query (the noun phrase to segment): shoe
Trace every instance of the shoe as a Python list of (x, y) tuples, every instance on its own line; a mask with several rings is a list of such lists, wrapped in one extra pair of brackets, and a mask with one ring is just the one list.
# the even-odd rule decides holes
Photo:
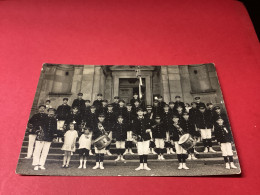
[(120, 160), (120, 156), (118, 156), (115, 160), (115, 161), (119, 161)]
[(174, 153), (173, 148), (170, 148), (170, 152), (171, 154), (175, 154), (175, 151)]
[(122, 161), (126, 161), (125, 160), (122, 155), (120, 158)]
[(94, 170), (99, 168), (99, 163), (97, 161), (96, 164), (92, 169), (94, 169)]
[(154, 148), (152, 148), (151, 151), (152, 154), (157, 154), (154, 150)]
[(205, 146), (204, 153), (208, 153), (208, 148), (206, 147)]
[(71, 152), (71, 156), (73, 156), (73, 152)]
[(226, 169), (230, 169), (230, 164), (228, 163), (226, 163)]
[(230, 165), (231, 168), (236, 169), (238, 168), (234, 165), (234, 162), (231, 162)]
[(183, 169), (188, 170), (189, 169), (186, 165), (186, 163), (183, 163), (182, 167)]
[(144, 165), (143, 169), (146, 170), (150, 171), (151, 170), (147, 165), (147, 163), (144, 163)]
[(194, 153), (197, 154), (199, 154), (199, 152), (194, 149)]
[(211, 146), (209, 149), (209, 153), (210, 152), (216, 153), (216, 152)]
[(31, 159), (31, 157), (27, 156), (26, 155), (25, 159)]
[(190, 154), (189, 153), (187, 160), (191, 160), (191, 158), (192, 158)]
[(191, 156), (192, 161), (193, 160), (197, 160), (197, 159), (194, 154), (192, 155)]
[(62, 165), (62, 168), (65, 168), (65, 165)]
[(129, 152), (132, 156), (134, 153), (132, 151), (132, 149), (129, 149)]
[(86, 164), (84, 164), (83, 167), (83, 169), (86, 169)]
[(106, 153), (109, 157), (110, 156), (112, 155), (108, 149)]
[(40, 166), (38, 167), (42, 170), (43, 170), (47, 169), (43, 166)]
[(159, 154), (158, 156), (158, 160), (161, 160), (161, 156)]
[(135, 169), (137, 171), (145, 169), (144, 168), (143, 163), (141, 163), (139, 167)]
[(65, 165), (65, 168), (69, 168), (69, 165)]
[(179, 163), (179, 165), (178, 169), (180, 170), (184, 167), (182, 167), (182, 163)]
[(89, 152), (90, 157), (91, 156), (93, 156), (93, 154), (91, 150)]
[(129, 153), (127, 149), (126, 149), (124, 153), (122, 154), (125, 155)]
[(167, 154), (170, 154), (170, 148), (167, 148)]
[(80, 169), (82, 168), (82, 164), (77, 168)]
[(35, 170), (39, 170), (39, 166), (35, 166), (34, 169)]
[(161, 155), (161, 160), (165, 160), (166, 159), (162, 156), (164, 155)]
[(102, 169), (104, 169), (103, 162), (100, 162), (100, 169), (104, 170)]

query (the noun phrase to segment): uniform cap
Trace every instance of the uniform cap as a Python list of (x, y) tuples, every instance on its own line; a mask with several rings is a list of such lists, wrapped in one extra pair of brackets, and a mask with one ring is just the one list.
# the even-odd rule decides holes
[(79, 92), (81, 93), (78, 93), (78, 96), (83, 96), (83, 93)]
[(63, 98), (63, 101), (67, 100), (68, 102), (68, 98)]

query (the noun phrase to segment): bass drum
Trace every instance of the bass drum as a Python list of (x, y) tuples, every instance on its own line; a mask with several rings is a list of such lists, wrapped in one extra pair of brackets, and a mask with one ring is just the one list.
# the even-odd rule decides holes
[(196, 143), (196, 142), (192, 137), (190, 134), (186, 133), (187, 134), (182, 135), (179, 140), (178, 144), (181, 145), (182, 148), (186, 150), (188, 150), (194, 147)]
[(94, 146), (99, 150), (101, 150), (110, 144), (112, 140), (108, 135), (103, 135), (94, 140)]

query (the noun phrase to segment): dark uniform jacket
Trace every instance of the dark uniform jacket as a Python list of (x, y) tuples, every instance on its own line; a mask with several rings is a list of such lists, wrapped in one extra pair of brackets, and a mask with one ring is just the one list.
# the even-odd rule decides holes
[(82, 100), (78, 99), (75, 99), (72, 104), (72, 108), (73, 107), (77, 106), (79, 111), (79, 112), (83, 112), (83, 111), (85, 107), (85, 100), (81, 99)]
[(119, 103), (114, 102), (112, 103), (113, 109), (113, 111), (116, 113), (119, 107)]
[(189, 119), (194, 125), (196, 121), (196, 116), (198, 112), (199, 112), (197, 108), (191, 108), (189, 111)]
[(174, 109), (177, 110), (177, 107), (181, 106), (183, 109), (184, 112), (185, 108), (185, 104), (184, 103), (180, 101), (178, 103), (177, 100), (174, 104)]
[(39, 130), (41, 125), (42, 129), (43, 128), (45, 121), (48, 116), (46, 113), (36, 113), (38, 114), (34, 114), (28, 122), (28, 126), (31, 130), (32, 131), (28, 133), (33, 134), (35, 134), (36, 130)]
[(132, 131), (132, 126), (133, 122), (136, 118), (136, 114), (133, 113), (132, 110), (130, 111), (126, 111), (125, 115), (122, 117), (124, 118), (124, 122), (127, 126), (127, 131)]
[(166, 129), (163, 123), (153, 123), (152, 126), (152, 134), (153, 138), (165, 139), (166, 137)]
[(193, 136), (200, 136), (200, 133), (195, 130), (195, 126), (189, 119), (187, 120), (184, 119), (180, 124), (181, 127), (185, 133), (188, 133)]
[(223, 143), (231, 142), (232, 140), (232, 135), (230, 130), (227, 126), (223, 125), (221, 126), (217, 124), (215, 127), (215, 136), (218, 142)]
[(179, 123), (183, 123), (181, 122), (185, 119), (183, 117), (184, 109), (182, 112), (178, 112), (178, 111), (174, 114), (179, 117)]
[(206, 111), (202, 113), (202, 112), (199, 111), (196, 116), (196, 120), (195, 123), (197, 127), (197, 128), (202, 129), (212, 129), (213, 127), (212, 119), (209, 113), (206, 112)]
[(112, 129), (117, 120), (116, 116), (117, 117), (115, 112), (108, 112), (108, 110), (105, 114), (105, 122), (107, 126), (106, 132), (107, 130), (108, 132), (114, 130)]
[(87, 120), (87, 118), (91, 111), (90, 106), (86, 107), (85, 107), (81, 114), (82, 120), (85, 121)]
[[(101, 123), (102, 122), (97, 122), (99, 123), (96, 123), (94, 128), (93, 135), (93, 140), (96, 139), (101, 136), (105, 134), (106, 133), (109, 133), (107, 132), (106, 132), (107, 126), (105, 122)], [(104, 129), (103, 131), (102, 128), (99, 127), (102, 125)]]
[(158, 106), (161, 107), (162, 111), (163, 109), (166, 104), (164, 101), (160, 102), (159, 100), (158, 102)]
[(161, 107), (157, 106), (155, 107), (154, 105), (152, 109), (153, 116), (153, 120), (154, 120), (156, 116), (161, 116), (161, 115), (163, 111), (163, 109)]
[(177, 110), (174, 108), (173, 109), (169, 108), (169, 112), (173, 115), (176, 115)]
[(117, 116), (121, 115), (124, 116), (126, 112), (127, 108), (125, 107), (118, 107), (117, 112), (116, 111)]
[[(184, 133), (181, 127), (181, 124), (179, 123), (174, 125), (174, 123), (172, 123), (170, 133), (170, 139), (174, 141), (179, 141), (180, 136)], [(176, 126), (177, 124), (177, 128)]]
[(44, 125), (43, 128), (42, 128), (35, 133), (37, 133), (36, 140), (41, 141), (43, 141), (52, 142), (52, 141), (54, 137), (54, 135), (57, 131), (57, 121), (55, 117), (51, 117), (49, 116), (47, 117), (46, 117), (44, 121)]
[(163, 112), (161, 116), (161, 121), (164, 125), (166, 131), (170, 131), (171, 126), (173, 122), (172, 120), (172, 116), (174, 116), (169, 112), (165, 113), (167, 112)]
[(96, 111), (98, 111), (102, 106), (102, 100), (96, 100), (92, 103), (94, 104), (92, 105), (96, 107)]
[(91, 128), (93, 130), (96, 126), (96, 125), (98, 122), (98, 117), (96, 111), (95, 113), (89, 112), (89, 113), (85, 119), (84, 119), (86, 123), (86, 126)]
[(99, 114), (103, 113), (104, 115), (106, 113), (108, 109), (106, 105), (104, 108), (103, 104), (96, 112)]
[(56, 118), (59, 120), (66, 120), (69, 114), (70, 114), (71, 109), (72, 108), (68, 105), (63, 104), (61, 105), (57, 108), (56, 114)]
[(133, 106), (132, 107), (133, 115), (134, 113), (137, 117), (137, 110), (141, 108), (140, 106), (136, 107), (135, 105)]
[(127, 137), (127, 133), (128, 127), (127, 129), (127, 124), (123, 123), (120, 124), (118, 121), (113, 127), (113, 136), (116, 140), (117, 141), (125, 141)]
[(133, 122), (133, 126), (132, 124), (133, 129), (133, 133), (137, 135), (138, 136), (137, 141), (146, 141), (151, 139), (150, 134), (145, 132), (147, 131), (146, 130), (151, 128), (150, 124), (150, 120), (146, 119), (144, 117), (142, 118), (136, 118)]
[(76, 122), (75, 125), (75, 130), (79, 130), (80, 126), (82, 121), (81, 116), (79, 113), (73, 114), (75, 113), (70, 113), (67, 118), (65, 122), (65, 126), (67, 130), (68, 129), (70, 128), (69, 125), (70, 123), (74, 121)]

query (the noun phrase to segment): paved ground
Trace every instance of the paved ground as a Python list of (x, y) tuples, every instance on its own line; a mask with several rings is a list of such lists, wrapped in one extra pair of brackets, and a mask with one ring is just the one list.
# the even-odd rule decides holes
[(138, 171), (133, 170), (140, 164), (126, 166), (127, 162), (123, 162), (106, 165), (106, 163), (104, 164), (105, 168), (104, 170), (93, 170), (92, 168), (95, 162), (87, 162), (87, 169), (79, 169), (77, 168), (79, 164), (74, 162), (70, 164), (70, 168), (61, 168), (62, 162), (56, 162), (46, 163), (45, 170), (34, 171), (31, 164), (31, 160), (27, 160), (19, 163), (19, 167), (15, 172), (26, 175), (52, 175), (75, 176), (191, 176), (214, 175), (235, 175), (240, 174), (240, 168), (234, 169), (229, 170), (225, 169), (224, 164), (205, 165), (200, 163), (199, 164), (194, 161), (187, 162), (187, 166), (191, 169), (187, 170), (177, 170), (178, 162), (174, 161), (156, 162), (150, 162), (149, 167), (153, 170), (149, 171), (142, 170)]

